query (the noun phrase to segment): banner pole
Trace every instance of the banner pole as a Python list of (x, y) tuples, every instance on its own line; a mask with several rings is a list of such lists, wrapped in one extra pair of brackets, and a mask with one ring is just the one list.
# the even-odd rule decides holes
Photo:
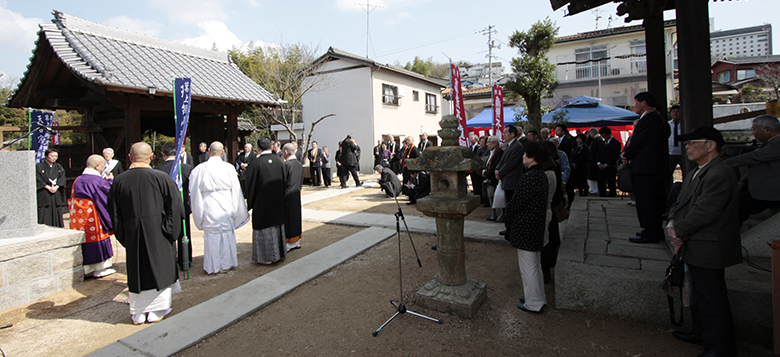
[[(182, 268), (187, 268), (185, 271), (185, 280), (189, 280), (189, 265), (191, 262), (191, 258), (189, 255), (189, 249), (188, 249), (190, 241), (188, 236), (189, 232), (187, 230), (186, 217), (182, 219), (182, 227), (183, 235), (181, 240), (183, 253), (181, 251), (180, 254), (185, 254), (187, 260), (182, 262)], [(177, 123), (178, 124), (176, 107), (177, 109), (177, 93), (175, 79), (174, 77), (172, 84), (173, 90), (174, 114), (174, 126), (176, 131), (178, 131)], [(180, 196), (184, 203), (183, 181), (182, 176), (181, 165), (178, 165), (178, 182), (182, 184), (179, 186)], [(181, 156), (181, 152), (176, 152), (176, 156)], [(175, 140), (179, 140), (178, 136)], [(186, 213), (186, 206), (185, 208), (185, 215)]]

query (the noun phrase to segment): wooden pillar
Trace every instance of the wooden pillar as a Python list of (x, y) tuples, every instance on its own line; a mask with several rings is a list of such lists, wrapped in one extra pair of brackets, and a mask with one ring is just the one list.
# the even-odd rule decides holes
[(666, 119), (667, 93), (666, 54), (666, 48), (664, 38), (664, 24), (663, 15), (661, 14), (645, 19), (643, 22), (645, 28), (646, 46), (647, 79), (649, 92), (655, 95), (658, 100), (660, 108), (656, 108), (661, 114)]
[(697, 127), (713, 125), (712, 102), (712, 90), (709, 31), (708, 0), (703, 0), (676, 1), (678, 44), (679, 81), (681, 106), (683, 126), (683, 132), (688, 132)]
[(238, 126), (237, 121), (240, 111), (238, 106), (231, 105), (229, 108), (229, 112), (227, 118), (226, 127), (226, 147), (228, 155), (228, 159), (231, 163), (238, 153)]
[(125, 110), (124, 129), (124, 149), (117, 147), (115, 149), (115, 158), (123, 162), (125, 168), (129, 167), (129, 161), (127, 157), (129, 153), (130, 148), (133, 144), (142, 140), (140, 106), (140, 97), (136, 94), (127, 94), (127, 98), (128, 104)]

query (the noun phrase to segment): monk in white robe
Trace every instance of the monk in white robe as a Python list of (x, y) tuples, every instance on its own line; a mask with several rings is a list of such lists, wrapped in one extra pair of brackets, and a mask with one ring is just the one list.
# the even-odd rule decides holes
[(235, 230), (249, 221), (249, 216), (239, 181), (232, 165), (222, 161), (221, 156), (224, 151), (223, 143), (213, 142), (209, 149), (209, 159), (195, 168), (190, 175), (189, 185), (192, 211), (192, 218), (197, 228), (204, 231), (204, 270), (209, 274), (224, 272), (238, 266)]

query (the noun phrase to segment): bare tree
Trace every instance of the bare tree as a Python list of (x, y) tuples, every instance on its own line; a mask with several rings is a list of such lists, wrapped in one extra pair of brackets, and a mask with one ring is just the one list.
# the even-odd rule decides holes
[(762, 65), (757, 68), (757, 77), (763, 82), (765, 86), (771, 87), (774, 91), (775, 99), (780, 100), (780, 65), (767, 63)]

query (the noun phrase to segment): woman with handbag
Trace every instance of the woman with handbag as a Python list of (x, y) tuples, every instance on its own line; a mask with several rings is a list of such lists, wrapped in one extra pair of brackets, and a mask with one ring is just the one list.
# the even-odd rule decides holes
[(550, 199), (548, 178), (544, 171), (543, 164), (551, 159), (546, 149), (539, 142), (528, 142), (524, 147), (523, 165), (527, 168), (517, 184), (512, 200), (508, 202), (506, 209), (507, 232), (505, 238), (514, 247), (518, 249), (518, 263), (523, 283), (524, 297), (520, 297), (519, 310), (540, 314), (547, 301), (545, 296), (543, 278), (541, 270), (541, 251), (544, 245)]

